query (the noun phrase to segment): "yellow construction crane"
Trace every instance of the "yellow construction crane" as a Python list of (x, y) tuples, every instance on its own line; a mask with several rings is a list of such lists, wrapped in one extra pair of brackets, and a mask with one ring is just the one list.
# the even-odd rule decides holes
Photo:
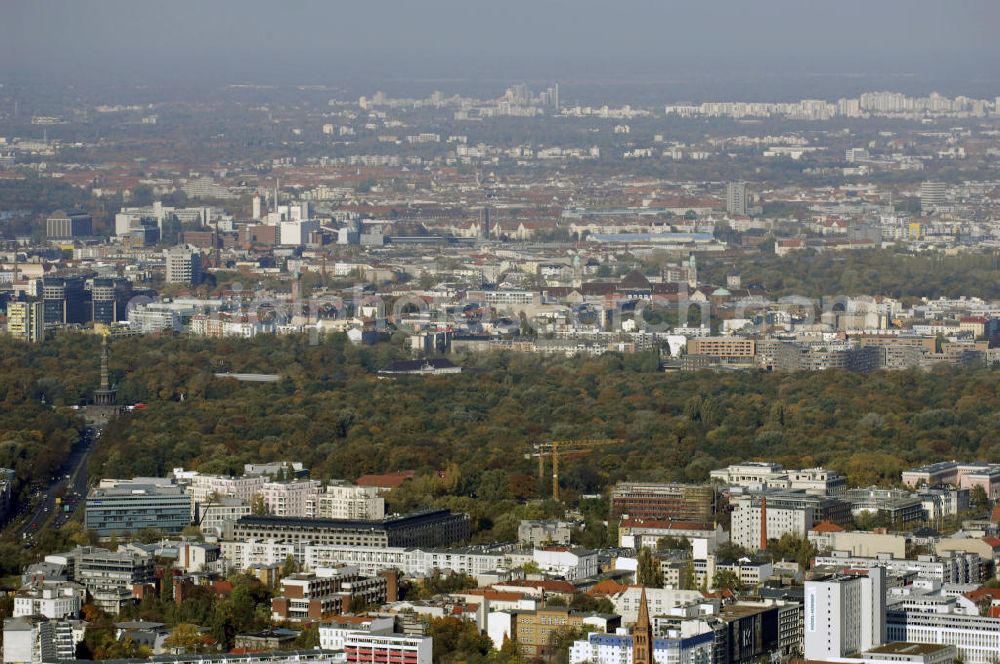
[[(525, 454), (525, 458), (538, 457), (538, 478), (540, 482), (544, 478), (545, 464), (545, 457), (552, 457), (552, 496), (554, 500), (560, 500), (559, 491), (559, 461), (560, 455), (576, 454), (581, 455), (589, 454), (594, 448), (620, 444), (624, 441), (618, 439), (578, 439), (565, 441), (555, 441), (535, 444), (533, 453)], [(572, 449), (564, 449), (568, 446)]]

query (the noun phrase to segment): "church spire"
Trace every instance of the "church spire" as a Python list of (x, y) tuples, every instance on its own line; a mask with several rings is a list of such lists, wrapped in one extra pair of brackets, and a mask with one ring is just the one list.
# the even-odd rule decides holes
[(633, 628), (632, 637), (632, 664), (653, 664), (653, 634), (648, 612), (646, 592), (643, 585), (640, 596), (638, 618)]

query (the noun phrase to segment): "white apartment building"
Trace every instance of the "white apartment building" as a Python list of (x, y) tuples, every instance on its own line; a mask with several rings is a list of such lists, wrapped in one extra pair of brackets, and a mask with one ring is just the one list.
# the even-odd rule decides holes
[(212, 316), (199, 314), (192, 317), (190, 322), (189, 331), (192, 335), (219, 338), (231, 337), (252, 338), (258, 334), (273, 331), (275, 326), (260, 321), (250, 320), (243, 316)]
[(8, 664), (26, 664), (30, 663), (66, 661), (74, 659), (76, 644), (83, 640), (86, 624), (82, 621), (60, 620), (39, 620), (27, 617), (12, 617), (3, 622), (3, 663)]
[(273, 540), (249, 540), (244, 542), (226, 541), (221, 542), (222, 555), (234, 569), (246, 569), (255, 565), (283, 564), (289, 554), (308, 571), (345, 565), (357, 567), (363, 576), (375, 576), (386, 569), (395, 569), (406, 575), (420, 577), (428, 576), (436, 569), (444, 573), (460, 573), (475, 576), (509, 568), (509, 557), (501, 552), (475, 547), (448, 549), (428, 549), (393, 547), (320, 545), (286, 543)]
[(128, 324), (130, 328), (144, 334), (166, 331), (180, 332), (183, 328), (182, 319), (182, 314), (168, 305), (164, 306), (159, 303), (151, 303), (147, 304), (135, 304), (130, 307)]
[(738, 561), (717, 561), (714, 555), (709, 555), (702, 559), (693, 559), (693, 565), (696, 584), (700, 586), (704, 583), (711, 587), (717, 571), (728, 571), (734, 573), (745, 587), (751, 588), (760, 586), (774, 575), (773, 564), (769, 562), (751, 561), (745, 559)]
[(14, 599), (13, 617), (41, 615), (51, 620), (77, 617), (81, 610), (86, 591), (81, 585), (73, 583), (55, 582), (50, 581), (20, 590)]
[(959, 655), (966, 664), (993, 664), (1000, 652), (1000, 618), (982, 617), (978, 615), (904, 610), (890, 610), (886, 616), (887, 638), (891, 641), (904, 641), (914, 643), (951, 645), (956, 647)]
[(509, 566), (506, 556), (501, 553), (475, 548), (437, 549), (410, 549), (398, 547), (368, 547), (305, 545), (304, 550), (304, 563), (309, 568), (326, 567), (338, 564), (357, 565), (364, 575), (374, 575), (385, 569), (397, 569), (407, 575), (421, 577), (428, 576), (436, 569), (445, 573), (460, 573), (474, 576), (494, 572)]
[(231, 569), (245, 570), (258, 565), (264, 566), (284, 563), (290, 554), (300, 565), (303, 559), (302, 545), (271, 540), (250, 540), (246, 541), (220, 541), (221, 554)]
[(539, 296), (535, 291), (505, 290), (498, 290), (496, 291), (484, 291), (472, 295), (482, 295), (482, 300), (490, 306), (495, 307), (536, 304)]
[(846, 478), (833, 471), (828, 470), (821, 467), (786, 471), (789, 481), (789, 490), (804, 490), (807, 494), (836, 496), (845, 494), (847, 490)]
[(890, 642), (872, 649), (862, 654), (860, 660), (856, 660), (857, 664), (953, 664), (958, 653), (956, 647), (949, 645), (925, 644), (902, 642)]
[(321, 623), (318, 628), (320, 648), (326, 650), (344, 650), (345, 641), (348, 636), (357, 633), (365, 633), (375, 635), (388, 635), (393, 634), (394, 626), (394, 620), (392, 616), (375, 617), (367, 616), (360, 620), (355, 620), (353, 615), (342, 620), (335, 619), (330, 622)]
[(235, 522), (240, 518), (251, 513), (250, 504), (238, 498), (222, 497), (203, 503), (196, 504), (196, 521), (203, 533), (219, 537), (223, 534), (227, 523)]
[(655, 547), (658, 540), (664, 537), (686, 538), (696, 546), (704, 546), (707, 551), (715, 551), (719, 545), (730, 541), (730, 534), (719, 525), (704, 524), (675, 521), (624, 518), (619, 525), (619, 546), (637, 549), (644, 547)]
[(407, 549), (399, 547), (367, 547), (320, 545), (305, 545), (302, 550), (302, 559), (304, 566), (308, 569), (314, 569), (322, 567), (330, 567), (342, 564), (357, 566), (364, 576), (373, 576), (386, 569), (398, 569), (405, 572), (409, 563), (410, 555)]
[[(237, 477), (200, 474), (195, 472), (190, 474), (179, 481), (186, 483), (186, 491), (192, 498), (192, 503), (206, 503), (210, 497), (231, 497), (249, 503), (254, 494), (262, 494), (264, 485), (267, 481), (267, 477)], [(180, 469), (175, 469), (173, 474), (178, 475)]]
[(218, 545), (198, 542), (182, 541), (170, 544), (170, 548), (175, 548), (177, 556), (175, 566), (186, 573), (197, 572), (218, 572), (222, 566), (219, 560), (221, 556), (221, 550)]
[(296, 474), (296, 475), (304, 471), (304, 465), (300, 462), (276, 461), (278, 462), (256, 463), (250, 463), (244, 464), (244, 476), (253, 476), (264, 475), (273, 476), (281, 472)]
[[(571, 664), (627, 664), (633, 661), (632, 638), (625, 628), (619, 628), (615, 635), (596, 633), (589, 634), (585, 640), (576, 640), (570, 648), (569, 659)], [(702, 633), (689, 636), (673, 635), (655, 638), (652, 644), (652, 659), (657, 664), (713, 664), (714, 634), (709, 630)]]
[(344, 649), (348, 662), (366, 663), (385, 662), (404, 662), (408, 664), (432, 664), (433, 638), (423, 636), (385, 635), (370, 634), (362, 632), (354, 632), (344, 636)]
[[(805, 540), (814, 523), (813, 511), (811, 507), (783, 507), (778, 504), (767, 504), (762, 508), (762, 498), (755, 496), (741, 496), (734, 499), (731, 523), (731, 539), (733, 543), (751, 550), (759, 550), (762, 542), (762, 525), (766, 520), (766, 539), (779, 539), (787, 532)], [(762, 520), (762, 511), (767, 516)]]
[(98, 607), (113, 615), (119, 613), (124, 603), (131, 602), (133, 585), (153, 582), (153, 556), (132, 550), (109, 551), (101, 548), (88, 546), (75, 548), (68, 552), (46, 556), (44, 562), (62, 566), (72, 570), (72, 579), (85, 587)]
[(757, 489), (766, 488), (775, 488), (782, 489), (787, 488), (787, 475), (780, 464), (765, 462), (746, 462), (738, 464), (733, 464), (725, 468), (710, 471), (710, 478), (731, 486), (740, 486)]
[(533, 560), (542, 571), (560, 576), (569, 581), (580, 580), (596, 576), (598, 572), (598, 557), (595, 551), (583, 549), (572, 549), (564, 547), (553, 547), (533, 550)]
[[(468, 605), (477, 604), (483, 606), (483, 615), (488, 617), (490, 612), (516, 612), (533, 611), (538, 609), (541, 603), (538, 598), (528, 597), (520, 593), (512, 592), (503, 592), (488, 587), (450, 594), (449, 598), (461, 601)], [(485, 629), (485, 625), (480, 625), (481, 629)]]
[(260, 492), (268, 509), (268, 513), (276, 516), (291, 517), (305, 517), (310, 518), (316, 515), (309, 512), (316, 504), (316, 498), (322, 490), (322, 484), (316, 480), (298, 480), (290, 482), (265, 482)]
[(938, 581), (942, 583), (979, 583), (981, 579), (981, 560), (978, 554), (952, 551), (949, 556), (919, 555), (916, 559), (899, 559), (888, 553), (881, 553), (873, 557), (854, 556), (842, 551), (834, 551), (829, 555), (815, 557), (815, 566), (822, 565), (849, 568), (870, 568), (879, 567), (894, 575), (914, 573), (920, 578)]
[(922, 507), (930, 523), (938, 524), (944, 519), (952, 517), (969, 508), (970, 491), (965, 489), (931, 488), (919, 491), (916, 495), (921, 501)]
[[(695, 590), (687, 590), (646, 588), (647, 605), (649, 616), (667, 615), (678, 607), (686, 606), (704, 601), (702, 593)], [(637, 620), (642, 589), (635, 585), (609, 598), (625, 624), (633, 623)]]
[(313, 503), (311, 507), (307, 507), (307, 511), (317, 518), (363, 520), (376, 520), (383, 519), (385, 515), (385, 501), (376, 487), (361, 487), (342, 482), (337, 482), (326, 487), (324, 492), (314, 495), (311, 499)]
[(44, 311), (42, 301), (34, 302), (10, 302), (7, 306), (7, 332), (18, 339), (35, 343), (40, 342), (44, 339)]
[(864, 531), (838, 531), (833, 529), (819, 528), (814, 528), (809, 532), (808, 539), (821, 551), (842, 551), (854, 556), (874, 557), (879, 554), (885, 553), (901, 559), (906, 556), (906, 537), (902, 535), (877, 533)]
[(821, 661), (857, 655), (886, 641), (886, 578), (884, 568), (871, 568), (866, 574), (838, 575), (807, 582), (805, 586), (804, 659)]
[(738, 486), (757, 491), (768, 489), (793, 490), (800, 490), (812, 495), (843, 495), (847, 489), (846, 479), (835, 472), (820, 467), (795, 470), (785, 469), (779, 464), (767, 462), (746, 462), (710, 471), (710, 478), (731, 486)]
[(4, 664), (12, 664), (31, 663), (41, 659), (36, 653), (37, 649), (38, 632), (37, 624), (22, 617), (15, 617), (4, 621), (4, 636), (3, 659)]
[(163, 254), (166, 268), (165, 281), (170, 284), (180, 284), (195, 285), (201, 282), (201, 253), (180, 246), (164, 250)]
[(465, 574), (475, 576), (493, 573), (510, 567), (507, 556), (499, 552), (470, 547), (459, 549), (413, 549), (408, 552), (406, 573), (416, 576), (429, 576), (436, 569), (445, 572)]
[(572, 524), (566, 521), (550, 520), (522, 520), (519, 525), (518, 532), (518, 543), (534, 546), (541, 546), (548, 543), (568, 545), (570, 543)]

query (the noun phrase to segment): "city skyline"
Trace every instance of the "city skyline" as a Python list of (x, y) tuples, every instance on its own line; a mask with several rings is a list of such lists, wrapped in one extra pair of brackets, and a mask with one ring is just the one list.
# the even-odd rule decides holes
[[(567, 3), (559, 1), (497, 5), (436, 0), (429, 3), (380, 3), (377, 10), (368, 3), (293, 2), (287, 5), (176, 2), (156, 5), (104, 0), (83, 4), (60, 1), (30, 2), (16, 1), (5, 6), (6, 19), (0, 28), (2, 72), (70, 75), (78, 80), (100, 82), (102, 70), (139, 84), (144, 76), (157, 85), (186, 82), (244, 80), (343, 83), (359, 79), (514, 77), (612, 80), (667, 75), (685, 83), (685, 74), (691, 88), (713, 87), (706, 74), (722, 74), (733, 83), (744, 77), (757, 81), (782, 73), (793, 81), (811, 77), (906, 74), (910, 78), (946, 84), (956, 81), (993, 81), (1000, 53), (988, 27), (1000, 20), (995, 3), (977, 0), (961, 6), (932, 0), (803, 4), (786, 0), (706, 6), (691, 2)], [(60, 42), (60, 49), (42, 46), (48, 40)]]
[(2, 664), (667, 664), (997, 664), (1000, 638), (1000, 85), (1000, 6), (994, 1), (612, 0), (475, 2), (13, 0), (0, 7), (0, 555)]

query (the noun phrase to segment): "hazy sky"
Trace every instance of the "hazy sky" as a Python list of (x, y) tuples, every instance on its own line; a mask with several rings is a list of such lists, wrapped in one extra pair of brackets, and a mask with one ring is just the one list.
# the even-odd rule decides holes
[(116, 77), (209, 78), (222, 81), (280, 79), (291, 83), (336, 82), (370, 76), (385, 79), (507, 77), (565, 78), (734, 74), (903, 72), (949, 80), (966, 79), (997, 81), (1000, 62), (1000, 0), (489, 0), (172, 0), (164, 3), (135, 0), (0, 0), (0, 71), (70, 75), (101, 80)]

